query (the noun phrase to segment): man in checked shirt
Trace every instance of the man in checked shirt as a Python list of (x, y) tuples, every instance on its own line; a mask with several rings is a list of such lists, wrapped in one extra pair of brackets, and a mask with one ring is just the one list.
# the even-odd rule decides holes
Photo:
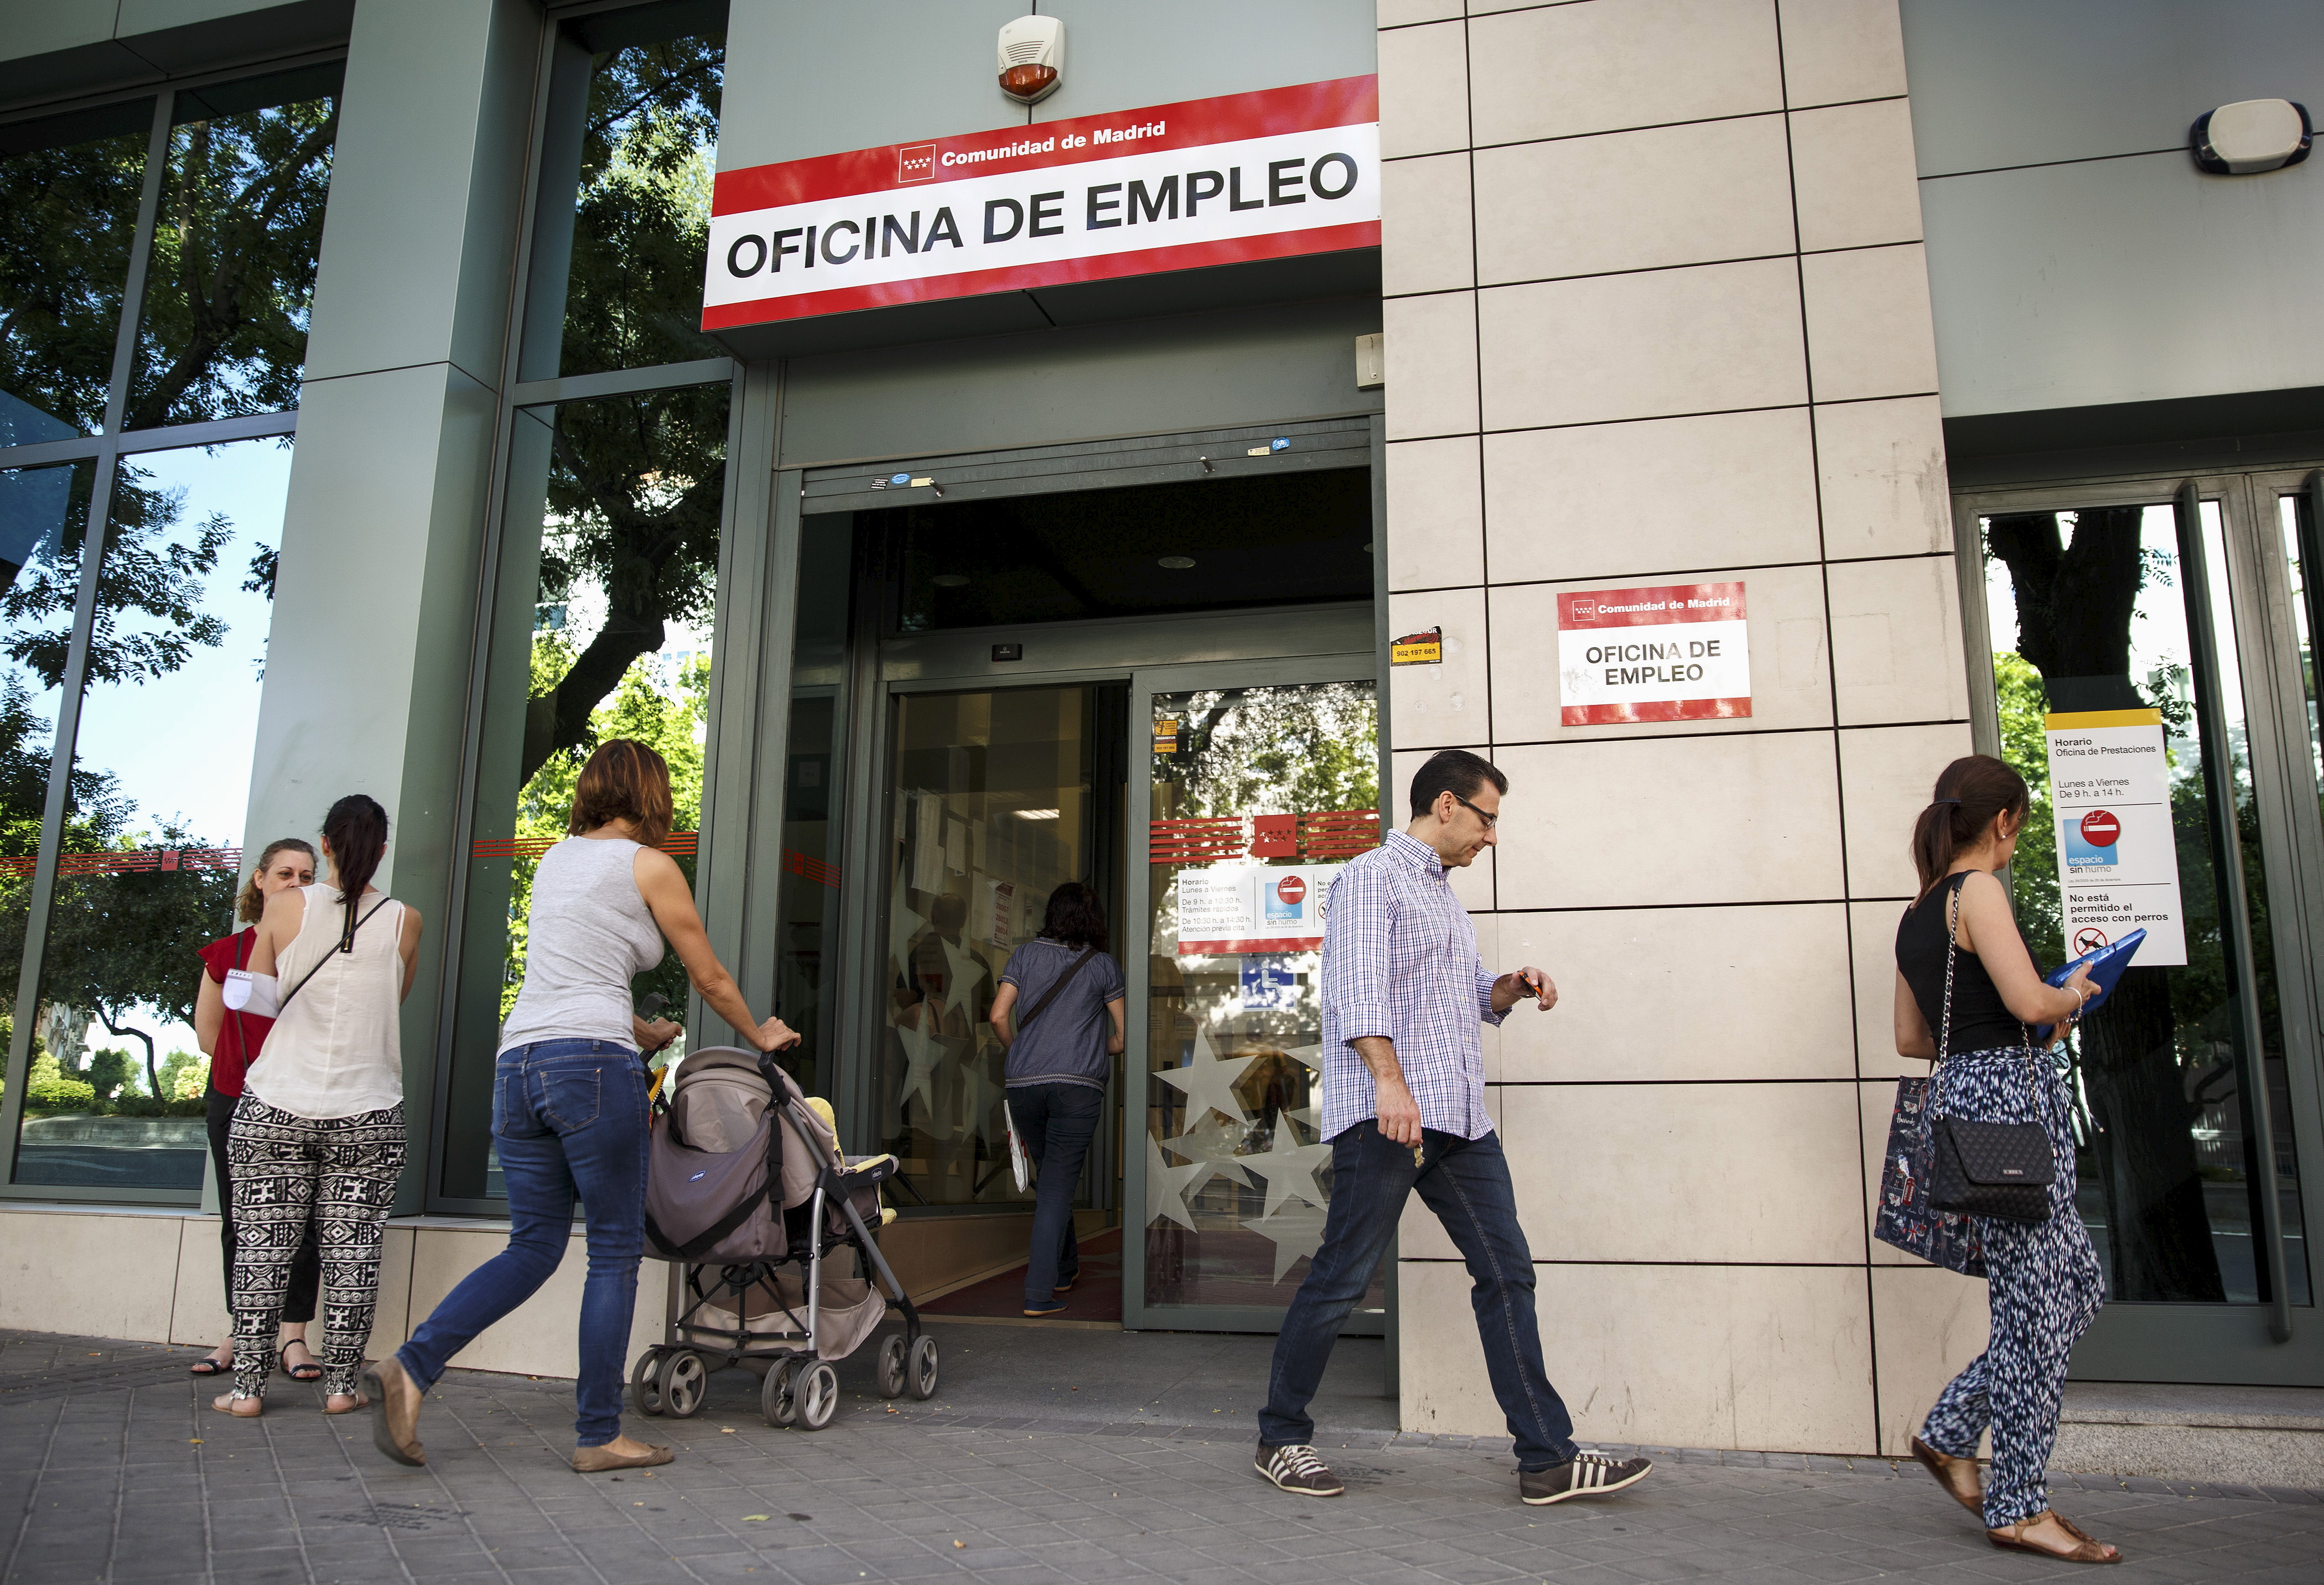
[(1411, 784), (1411, 825), (1348, 864), (1329, 893), (1323, 960), (1322, 1135), (1333, 1144), (1333, 1181), (1322, 1242), (1278, 1333), (1255, 1463), (1259, 1473), (1289, 1493), (1330, 1498), (1345, 1489), (1313, 1448), (1309, 1405), (1342, 1325), (1379, 1267), (1409, 1193), (1416, 1189), (1462, 1253), (1473, 1281), (1472, 1300), (1491, 1385), (1516, 1442), (1521, 1500), (1533, 1506), (1620, 1490), (1645, 1478), (1652, 1464), (1578, 1451), (1568, 1410), (1545, 1374), (1536, 1318), (1534, 1264), (1517, 1215), (1508, 1164), (1484, 1104), (1480, 1021), (1498, 1024), (1527, 995), (1545, 1012), (1558, 997), (1546, 974), (1530, 966), (1494, 978), (1480, 963), (1471, 922), (1447, 878), (1493, 844), (1506, 778), (1485, 759), (1451, 749), (1427, 760)]

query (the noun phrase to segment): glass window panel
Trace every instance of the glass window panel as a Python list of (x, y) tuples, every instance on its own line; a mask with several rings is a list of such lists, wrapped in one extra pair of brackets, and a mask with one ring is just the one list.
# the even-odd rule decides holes
[(336, 62), (236, 83), (182, 91), (177, 97), (125, 427), (130, 429), (296, 407), (330, 170), (342, 65)]
[(885, 1037), (880, 1044), (874, 1098), (879, 1148), (897, 1156), (912, 1184), (930, 1204), (993, 1203), (1031, 1199), (1013, 1187), (1001, 1110), (1006, 1053), (989, 1025), (991, 1000), (1012, 949), (1039, 932), (1051, 890), (1070, 879), (1109, 889), (1093, 864), (1098, 825), (1119, 815), (1119, 803), (1096, 772), (1102, 696), (1119, 701), (1120, 691), (1080, 687), (902, 696), (893, 702), (888, 815)]
[[(1286, 1305), (1319, 1241), (1332, 1180), (1329, 1146), (1320, 1138), (1321, 952), (1188, 953), (1178, 931), (1180, 890), (1188, 875), (1248, 867), (1256, 862), (1240, 851), (1232, 857), (1152, 865), (1149, 934), (1148, 1168), (1145, 1274), (1148, 1304)], [(1367, 681), (1157, 695), (1151, 718), (1151, 820), (1161, 823), (1278, 815), (1371, 815), (1378, 809), (1376, 687)], [(1257, 862), (1263, 869), (1343, 859), (1378, 842), (1377, 825), (1362, 822), (1354, 839), (1301, 846), (1337, 850), (1313, 862), (1296, 851)], [(1360, 1309), (1384, 1309), (1384, 1281), (1377, 1273)], [(1256, 833), (1238, 824), (1226, 840), (1238, 849)]]
[(569, 24), (567, 38), (589, 52), (590, 62), (573, 206), (559, 373), (572, 374), (724, 355), (724, 349), (700, 331), (702, 290), (723, 77), (726, 5), (691, 1), (595, 17)]
[[(61, 697), (60, 678), (96, 465), (85, 462), (0, 472), (0, 1047), (12, 1031), (32, 874), (41, 843), (55, 730)], [(35, 1058), (46, 1049), (35, 1043)]]
[[(511, 499), (503, 540), (459, 983), (443, 1193), (456, 1198), (500, 1198), (504, 1191), (490, 1150), (491, 1081), (500, 1025), (521, 985), (530, 881), (541, 851), (566, 835), (573, 790), (586, 757), (604, 739), (627, 736), (651, 743), (669, 764), (677, 815), (669, 849), (691, 880), (700, 814), (730, 387), (724, 383), (582, 402), (520, 414), (512, 447)], [(634, 996), (663, 995), (673, 1016), (684, 1018), (688, 987), (679, 960), (672, 954), (633, 983)]]
[[(272, 570), (292, 456), (288, 442), (272, 439), (145, 455), (121, 464), (115, 479), (60, 867), (41, 969), (37, 1064), (29, 1081), (15, 1182), (199, 1193), (207, 1143), (203, 1119), (208, 1067), (191, 1027), (202, 945), (232, 931), (272, 591)], [(59, 631), (69, 613), (60, 610), (48, 619)]]
[(2318, 561), (2319, 539), (2313, 524), (2302, 521), (2309, 515), (2305, 502), (2298, 496), (2278, 496), (2279, 527), (2290, 578), (2291, 607), (2296, 634), (2310, 748), (2310, 768), (2320, 795), (2324, 797), (2324, 721), (2319, 721), (2317, 637), (2319, 622), (2324, 622), (2324, 581), (2319, 581)]
[(781, 1059), (805, 1090), (816, 1094), (818, 1076), (836, 1074), (835, 960), (825, 948), (839, 940), (842, 730), (853, 547), (851, 517), (840, 514), (807, 517), (799, 558), (779, 897), (775, 1011), (803, 1037), (799, 1046)]
[(24, 444), (97, 432), (102, 429), (153, 116), (152, 101), (141, 100), (63, 116), (0, 126), (0, 445)]
[[(2218, 506), (2203, 502), (2199, 529), (2183, 536), (2171, 506), (2105, 506), (2076, 511), (2005, 514), (1983, 519), (1990, 631), (2015, 648), (1994, 654), (2003, 756), (2028, 779), (2035, 805), (2010, 871), (2020, 922), (2037, 963), (2047, 968), (2065, 957), (2044, 714), (2149, 708), (2162, 713), (2170, 771), (2170, 801), (2189, 961), (2183, 967), (2133, 963), (2107, 1009), (2076, 1031), (2064, 1052), (2076, 1086), (2080, 1205), (2116, 1301), (2256, 1304), (2269, 1295), (2257, 1196), (2275, 1175), (2288, 1234), (2301, 1227), (2288, 1127), (2278, 1121), (2273, 1175), (2257, 1159), (2249, 1074), (2264, 1067), (2277, 1119), (2288, 1120), (2273, 951)], [(2222, 883), (2233, 831), (2250, 917), (2233, 916)], [(2214, 647), (2201, 648), (2188, 602), (2191, 587), (2208, 587)], [(2288, 1261), (2293, 1304), (2309, 1302), (2302, 1246), (2291, 1243)], [(2209, 766), (2226, 760), (2235, 807), (2221, 808)], [(2245, 997), (2255, 998), (2262, 1051), (2247, 1050)], [(2243, 984), (2238, 936), (2247, 940), (2257, 984)]]

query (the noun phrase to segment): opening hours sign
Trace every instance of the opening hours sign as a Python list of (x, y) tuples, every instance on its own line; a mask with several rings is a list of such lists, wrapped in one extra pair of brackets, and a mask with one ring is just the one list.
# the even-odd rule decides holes
[(1561, 720), (1567, 726), (1746, 717), (1752, 715), (1745, 584), (1737, 582), (1568, 592), (1557, 595)]

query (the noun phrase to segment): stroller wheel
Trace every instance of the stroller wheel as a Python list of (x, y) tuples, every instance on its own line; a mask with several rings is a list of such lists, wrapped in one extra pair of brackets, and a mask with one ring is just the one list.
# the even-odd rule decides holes
[(818, 1360), (809, 1366), (800, 1377), (794, 1396), (798, 1405), (798, 1424), (806, 1430), (820, 1430), (830, 1424), (838, 1407), (839, 1387), (835, 1369), (830, 1363)]
[(659, 1387), (659, 1375), (664, 1362), (662, 1347), (656, 1346), (643, 1351), (633, 1368), (631, 1383), (634, 1401), (639, 1413), (650, 1416), (660, 1416), (665, 1409)]
[(701, 1410), (706, 1396), (707, 1368), (701, 1356), (690, 1350), (679, 1349), (669, 1353), (659, 1374), (658, 1387), (662, 1414), (678, 1418), (691, 1417)]
[(911, 1347), (909, 1358), (908, 1389), (915, 1399), (925, 1401), (936, 1394), (939, 1378), (938, 1346), (933, 1336), (923, 1333)]
[(793, 1390), (798, 1359), (787, 1358), (777, 1361), (767, 1371), (762, 1383), (762, 1415), (771, 1426), (788, 1427), (798, 1419), (798, 1403)]
[(904, 1392), (907, 1383), (906, 1370), (907, 1361), (905, 1339), (899, 1334), (892, 1334), (884, 1341), (877, 1360), (877, 1390), (881, 1397), (891, 1399), (899, 1396)]

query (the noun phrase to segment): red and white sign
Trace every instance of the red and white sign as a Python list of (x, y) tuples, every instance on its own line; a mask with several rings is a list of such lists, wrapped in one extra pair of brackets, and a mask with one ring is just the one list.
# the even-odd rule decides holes
[(2114, 814), (2105, 809), (2093, 809), (2083, 816), (2080, 823), (2080, 833), (2085, 841), (2097, 847), (2111, 847), (2118, 841), (2121, 832), (2121, 823)]
[(1569, 726), (1744, 717), (1752, 714), (1745, 587), (1740, 582), (1570, 592), (1557, 595), (1562, 723)]
[(715, 329), (886, 306), (1379, 245), (1378, 78), (1367, 76), (881, 147), (724, 172), (715, 182), (702, 324)]

